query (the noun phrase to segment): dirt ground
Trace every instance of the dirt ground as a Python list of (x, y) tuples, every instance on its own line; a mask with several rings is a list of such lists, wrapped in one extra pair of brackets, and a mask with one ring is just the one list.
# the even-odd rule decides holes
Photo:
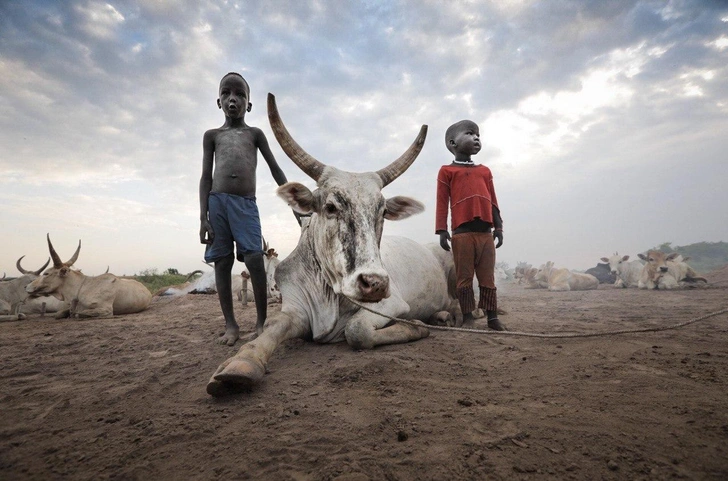
[[(437, 331), (422, 341), (355, 352), (345, 344), (321, 345), (297, 340), (286, 343), (274, 354), (264, 381), (251, 392), (213, 400), (204, 389), (217, 365), (238, 350), (214, 343), (224, 323), (214, 294), (156, 299), (144, 313), (105, 320), (57, 320), (47, 317), (0, 324), (0, 480), (204, 479), (304, 480), (661, 479), (728, 479), (728, 313), (721, 314), (674, 330), (600, 337), (552, 339)], [(674, 291), (649, 291), (602, 286), (596, 291), (555, 293), (509, 285), (499, 289), (500, 305), (509, 312), (501, 318), (510, 330), (542, 333), (591, 332), (670, 325), (728, 308), (728, 270), (715, 275), (709, 288)], [(254, 331), (255, 308), (235, 305), (243, 331)]]

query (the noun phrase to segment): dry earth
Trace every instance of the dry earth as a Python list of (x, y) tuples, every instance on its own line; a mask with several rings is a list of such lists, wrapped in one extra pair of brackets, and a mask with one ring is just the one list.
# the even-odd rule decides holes
[[(287, 343), (274, 354), (264, 381), (252, 392), (215, 400), (205, 393), (206, 382), (219, 363), (238, 350), (214, 342), (223, 323), (215, 296), (190, 295), (158, 299), (143, 313), (108, 320), (60, 321), (48, 317), (0, 324), (0, 408), (0, 480), (199, 479), (312, 480), (651, 479), (728, 479), (728, 313), (672, 330), (601, 337), (552, 339), (437, 331), (420, 342), (356, 352), (345, 344), (321, 345), (296, 340)], [(710, 288), (675, 291), (648, 291), (601, 286), (597, 291), (554, 293), (508, 286), (499, 291), (505, 322), (511, 330), (550, 333), (593, 333), (617, 329), (667, 326), (728, 308), (728, 270), (714, 273)], [(254, 306), (235, 306), (243, 331), (254, 331)]]

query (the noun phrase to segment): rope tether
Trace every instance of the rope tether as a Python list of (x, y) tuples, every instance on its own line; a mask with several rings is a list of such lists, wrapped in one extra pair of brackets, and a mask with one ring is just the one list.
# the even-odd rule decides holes
[(428, 329), (476, 333), (480, 334), (548, 338), (580, 338), (605, 336), (626, 334), (630, 333), (655, 332), (680, 328), (703, 320), (723, 314), (728, 312), (728, 308), (724, 308), (720, 310), (690, 320), (667, 326), (617, 330), (593, 333), (574, 333), (552, 334), (534, 333), (514, 331), (501, 331), (452, 327), (431, 325), (425, 324), (418, 321), (408, 320), (390, 316), (376, 311), (346, 296), (343, 296), (348, 300), (359, 307), (372, 313), (389, 319), (394, 321), (403, 323), (418, 327), (424, 327)]

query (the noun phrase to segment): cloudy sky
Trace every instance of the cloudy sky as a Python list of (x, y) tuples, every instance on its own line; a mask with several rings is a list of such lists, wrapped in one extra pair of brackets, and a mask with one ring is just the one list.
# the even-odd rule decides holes
[[(372, 171), (387, 165), (411, 145), (422, 123), (430, 126), (423, 153), (406, 173), (383, 191), (386, 196), (410, 195), (427, 204), (424, 214), (385, 226), (385, 234), (405, 235), (421, 242), (434, 242), (434, 207), (437, 170), (452, 159), (444, 144), (445, 128), (459, 119), (471, 119), (480, 125), (484, 149), (473, 159), (492, 168), (505, 226), (505, 245), (498, 250), (498, 261), (542, 263), (550, 259), (563, 268), (584, 269), (616, 251), (633, 256), (665, 241), (677, 245), (728, 240), (728, 3), (716, 1), (446, 1), (183, 1), (7, 0), (0, 2), (0, 218), (3, 228), (0, 270), (15, 275), (15, 261), (24, 254), (24, 268), (38, 269), (47, 258), (46, 232), (65, 261), (83, 240), (78, 266), (88, 273), (132, 274), (147, 269), (191, 271), (202, 267), (203, 246), (199, 242), (199, 186), (203, 133), (225, 121), (216, 104), (219, 79), (230, 70), (240, 72), (250, 82), (253, 107), (246, 120), (263, 129), (288, 179), (314, 185), (283, 153), (270, 130), (265, 109), (266, 93), (275, 93), (284, 123), (303, 148), (321, 161), (349, 171)], [(259, 156), (258, 197), (264, 236), (285, 257), (298, 240), (298, 225), (283, 201), (275, 196), (275, 182)]]

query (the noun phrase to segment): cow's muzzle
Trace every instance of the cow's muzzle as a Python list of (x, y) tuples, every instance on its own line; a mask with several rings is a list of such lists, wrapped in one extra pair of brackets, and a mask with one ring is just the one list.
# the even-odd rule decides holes
[(374, 274), (360, 274), (357, 279), (357, 287), (361, 295), (360, 300), (367, 302), (377, 302), (385, 298), (389, 297), (389, 281), (388, 277)]

